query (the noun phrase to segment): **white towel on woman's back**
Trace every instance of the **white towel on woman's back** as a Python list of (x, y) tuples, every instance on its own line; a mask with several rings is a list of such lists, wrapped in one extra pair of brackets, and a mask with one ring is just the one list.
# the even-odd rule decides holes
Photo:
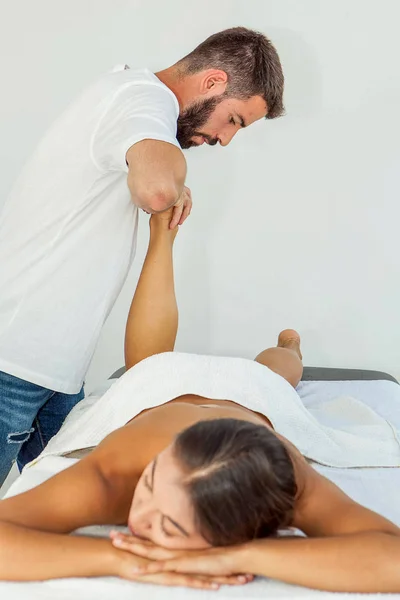
[(54, 437), (37, 460), (46, 456), (59, 455), (79, 449), (95, 446), (111, 432), (124, 425), (131, 419), (145, 409), (159, 405), (186, 394), (195, 394), (209, 399), (230, 400), (250, 409), (263, 414), (271, 421), (275, 430), (293, 443), (306, 458), (324, 465), (336, 467), (400, 467), (400, 445), (395, 427), (363, 403), (351, 397), (342, 397), (325, 403), (316, 410), (306, 409), (297, 393), (287, 381), (264, 366), (251, 360), (178, 353), (163, 353), (146, 359), (128, 371), (99, 399), (94, 402), (90, 397), (77, 405), (70, 414), (58, 435)]

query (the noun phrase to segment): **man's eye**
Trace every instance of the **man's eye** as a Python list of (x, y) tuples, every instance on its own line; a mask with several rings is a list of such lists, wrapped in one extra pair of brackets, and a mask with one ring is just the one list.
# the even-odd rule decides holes
[(229, 121), (231, 124), (235, 125), (236, 124), (234, 119), (232, 116)]
[(149, 480), (147, 476), (145, 476), (144, 479), (144, 484), (147, 489), (151, 492), (152, 492), (151, 486), (150, 485)]

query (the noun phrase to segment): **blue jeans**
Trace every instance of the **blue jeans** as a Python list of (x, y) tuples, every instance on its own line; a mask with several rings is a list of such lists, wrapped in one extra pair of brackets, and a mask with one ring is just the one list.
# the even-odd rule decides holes
[(59, 430), (66, 417), (75, 405), (84, 398), (83, 386), (79, 394), (65, 394), (47, 389), (0, 371), (0, 487), (8, 474), (16, 459), (20, 470), (29, 462), (38, 456), (50, 440)]

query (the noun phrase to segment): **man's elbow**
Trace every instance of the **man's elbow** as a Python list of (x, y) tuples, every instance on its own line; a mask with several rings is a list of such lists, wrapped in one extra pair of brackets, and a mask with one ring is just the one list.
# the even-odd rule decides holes
[(132, 194), (132, 201), (140, 208), (150, 213), (154, 213), (163, 212), (175, 204), (179, 198), (179, 192), (173, 187), (169, 188), (157, 189), (148, 189)]

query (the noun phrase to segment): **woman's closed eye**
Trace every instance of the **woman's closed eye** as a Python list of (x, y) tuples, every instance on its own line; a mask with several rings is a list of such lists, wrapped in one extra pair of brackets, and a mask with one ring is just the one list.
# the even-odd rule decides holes
[(147, 475), (144, 478), (144, 484), (147, 489), (152, 493), (153, 491), (152, 487), (151, 487), (149, 479)]
[(155, 458), (151, 466), (151, 479), (146, 473), (144, 476), (144, 485), (152, 494), (154, 486), (154, 482), (155, 470), (157, 462), (157, 458), (156, 460)]
[(164, 515), (161, 516), (161, 520), (160, 527), (162, 532), (165, 536), (169, 538), (177, 536), (176, 535), (176, 534), (169, 532), (165, 527), (165, 519)]

